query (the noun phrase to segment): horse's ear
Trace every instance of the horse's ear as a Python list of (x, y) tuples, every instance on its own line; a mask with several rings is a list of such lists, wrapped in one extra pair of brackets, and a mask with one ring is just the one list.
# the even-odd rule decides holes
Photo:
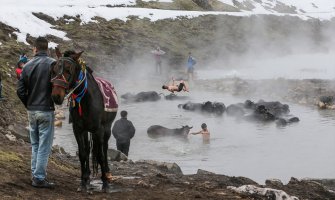
[(80, 51), (82, 52), (76, 53), (74, 54), (73, 57), (74, 60), (78, 60), (79, 59), (81, 55), (84, 51)]
[(58, 58), (62, 57), (62, 55), (59, 48), (57, 46), (55, 49), (57, 57)]

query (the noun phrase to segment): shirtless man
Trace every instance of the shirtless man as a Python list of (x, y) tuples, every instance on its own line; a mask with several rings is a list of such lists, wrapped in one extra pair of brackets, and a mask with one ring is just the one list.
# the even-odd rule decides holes
[(194, 135), (201, 134), (202, 134), (203, 139), (203, 143), (209, 143), (210, 137), (210, 133), (208, 129), (207, 130), (207, 126), (204, 122), (201, 126), (202, 130), (198, 132), (193, 133), (189, 133)]
[(184, 91), (189, 92), (188, 88), (187, 88), (186, 84), (182, 79), (178, 85), (175, 85), (175, 81), (172, 77), (173, 82), (172, 85), (164, 85), (163, 84), (162, 89), (166, 89), (171, 92), (174, 93), (175, 91), (179, 92), (183, 90)]

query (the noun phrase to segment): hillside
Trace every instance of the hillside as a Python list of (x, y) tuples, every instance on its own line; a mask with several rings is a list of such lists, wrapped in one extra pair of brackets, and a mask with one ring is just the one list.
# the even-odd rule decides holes
[[(32, 41), (40, 35), (44, 35), (49, 39), (51, 56), (55, 57), (53, 47), (58, 46), (62, 49), (84, 50), (83, 59), (99, 74), (107, 71), (111, 76), (124, 75), (130, 70), (134, 72), (144, 66), (152, 66), (152, 56), (149, 51), (159, 45), (166, 53), (164, 60), (169, 72), (183, 71), (187, 55), (190, 50), (197, 59), (199, 68), (209, 68), (214, 65), (222, 67), (239, 65), (244, 58), (255, 59), (305, 53), (326, 52), (333, 51), (335, 42), (333, 35), (335, 28), (335, 3), (331, 0), (307, 0), (302, 3), (298, 0), (283, 0), (279, 1), (265, 0), (166, 0), (154, 1), (102, 0), (94, 3), (84, 0), (46, 2), (39, 0), (32, 0), (22, 5), (18, 1), (4, 0), (0, 9), (0, 72), (2, 77), (3, 95), (6, 99), (0, 102), (0, 134), (1, 138), (0, 159), (0, 168), (6, 175), (0, 185), (3, 186), (0, 192), (9, 198), (23, 199), (30, 189), (28, 169), (29, 163), (29, 144), (9, 141), (3, 135), (23, 130), (26, 125), (26, 111), (16, 95), (16, 86), (15, 67), (20, 53), (25, 52), (32, 58), (31, 47)], [(132, 191), (125, 193), (129, 199), (138, 199), (139, 195), (146, 194), (147, 199), (155, 199), (157, 195), (163, 199), (189, 199), (196, 198), (211, 199), (230, 198), (250, 199), (258, 197), (242, 195), (226, 189), (227, 186), (240, 186), (244, 184), (257, 184), (246, 178), (232, 178), (214, 175), (210, 182), (206, 183), (207, 175), (181, 176), (173, 175), (167, 176), (162, 173), (156, 173), (147, 177), (142, 174), (140, 180), (124, 180), (117, 183), (123, 187), (132, 187)], [(75, 199), (82, 199), (82, 196), (74, 191), (78, 183), (78, 166), (76, 160), (64, 161), (56, 152), (52, 159), (52, 177), (62, 185), (60, 190), (56, 191), (52, 197), (45, 191), (40, 198), (58, 198), (63, 199), (71, 195)], [(316, 183), (293, 180), (287, 185), (270, 185), (274, 188), (284, 190), (301, 198), (320, 199), (333, 198), (333, 193)], [(311, 95), (307, 99), (310, 105), (316, 99), (315, 91), (322, 91), (316, 95), (329, 94), (328, 82), (308, 81), (310, 88), (299, 87), (299, 95), (294, 91), (290, 95), (299, 97), (285, 99), (300, 102), (307, 90)], [(213, 82), (197, 81), (206, 89), (213, 89)], [(224, 88), (223, 80), (215, 90), (221, 92), (229, 92), (231, 88)], [(88, 199), (113, 198), (102, 193), (94, 197), (84, 196)], [(251, 87), (244, 90), (236, 89), (237, 92), (251, 94), (255, 91)], [(25, 198), (34, 198), (35, 189)], [(129, 168), (134, 164), (128, 163), (120, 167)], [(124, 194), (118, 193), (114, 198), (122, 198)], [(116, 175), (133, 176), (133, 174), (121, 173)], [(296, 81), (287, 81), (298, 87)], [(70, 187), (70, 192), (66, 193)]]

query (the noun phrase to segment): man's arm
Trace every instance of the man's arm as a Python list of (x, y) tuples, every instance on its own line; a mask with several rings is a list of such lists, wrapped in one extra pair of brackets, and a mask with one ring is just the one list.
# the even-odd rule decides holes
[(133, 138), (135, 133), (135, 128), (131, 121), (129, 121), (130, 127), (129, 131), (130, 135), (130, 138)]
[(17, 95), (21, 101), (24, 105), (26, 108), (27, 106), (27, 90), (26, 86), (27, 87), (25, 83), (25, 80), (24, 80), (26, 76), (26, 70), (23, 70), (19, 80), (17, 84)]
[(189, 133), (195, 135), (203, 133), (201, 132), (203, 131), (198, 131), (200, 132)]

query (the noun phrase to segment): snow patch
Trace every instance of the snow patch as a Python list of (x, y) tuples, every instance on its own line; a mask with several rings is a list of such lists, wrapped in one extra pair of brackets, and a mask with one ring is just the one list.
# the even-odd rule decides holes
[(297, 197), (288, 195), (287, 193), (281, 190), (278, 190), (270, 188), (262, 188), (252, 185), (242, 185), (244, 186), (236, 187), (232, 186), (228, 186), (227, 189), (230, 189), (238, 193), (245, 194), (255, 194), (266, 197), (270, 197), (270, 199), (273, 199), (274, 196), (276, 200), (299, 200)]

